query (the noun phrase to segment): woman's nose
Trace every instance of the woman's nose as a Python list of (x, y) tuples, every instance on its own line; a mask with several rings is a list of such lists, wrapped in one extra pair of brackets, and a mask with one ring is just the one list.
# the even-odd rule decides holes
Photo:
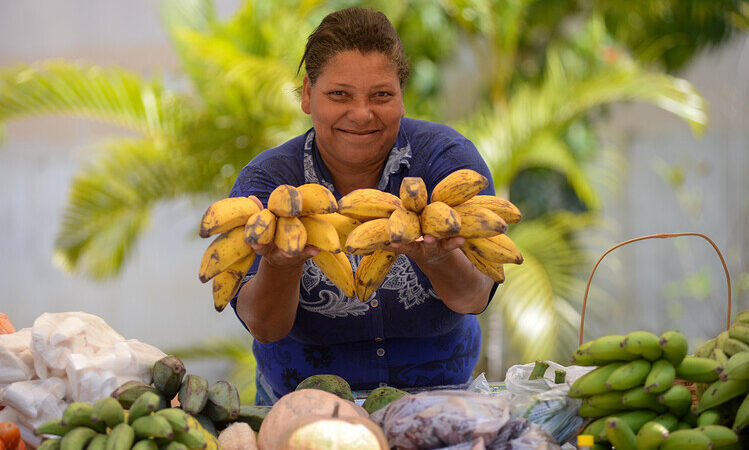
[(351, 104), (351, 108), (349, 109), (348, 114), (349, 119), (356, 123), (365, 123), (371, 120), (373, 116), (373, 112), (369, 101), (365, 100), (359, 100)]

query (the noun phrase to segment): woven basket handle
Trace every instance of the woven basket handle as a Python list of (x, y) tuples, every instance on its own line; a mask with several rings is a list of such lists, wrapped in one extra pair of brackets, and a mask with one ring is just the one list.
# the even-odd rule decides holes
[(630, 243), (643, 240), (656, 238), (661, 239), (685, 236), (698, 236), (708, 241), (712, 246), (718, 255), (723, 266), (727, 282), (728, 308), (726, 324), (726, 330), (730, 327), (731, 307), (731, 285), (730, 276), (723, 256), (715, 243), (708, 237), (700, 233), (694, 232), (683, 232), (681, 233), (665, 233), (643, 236), (627, 240), (615, 245), (607, 250), (598, 260), (593, 267), (586, 285), (582, 307), (581, 320), (579, 338), (579, 345), (583, 345), (583, 340), (584, 324), (588, 294), (590, 285), (594, 274), (598, 266), (605, 256), (617, 248)]

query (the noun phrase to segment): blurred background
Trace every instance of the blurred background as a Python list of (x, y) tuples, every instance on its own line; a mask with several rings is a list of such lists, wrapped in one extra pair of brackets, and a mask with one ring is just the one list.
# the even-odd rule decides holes
[[(201, 214), (210, 203), (227, 195), (238, 171), (257, 154), (305, 131), (310, 125), (293, 91), (302, 81), (296, 70), (308, 34), (326, 13), (355, 3), (384, 11), (399, 31), (413, 70), (404, 98), (408, 116), (451, 124), (475, 143), (491, 168), (497, 192), (518, 205), (525, 217), (508, 232), (524, 254), (525, 264), (507, 269), (507, 278), (481, 319), (484, 333), (483, 358), (476, 370), (499, 382), (510, 364), (547, 358), (566, 364), (577, 343), (585, 284), (596, 259), (610, 246), (633, 237), (655, 233), (697, 231), (712, 238), (725, 257), (732, 283), (733, 313), (749, 308), (749, 105), (749, 3), (737, 0), (639, 0), (596, 2), (573, 0), (312, 1), (308, 0), (131, 0), (123, 3), (82, 0), (29, 0), (22, 2), (0, 1), (0, 211), (7, 228), (0, 238), (0, 309), (21, 329), (45, 312), (86, 311), (103, 317), (117, 332), (187, 358), (188, 370), (214, 380), (229, 377), (243, 388), (243, 401), (251, 402), (254, 370), (249, 335), (229, 308), (220, 314), (213, 310), (210, 285), (197, 281), (198, 261), (209, 242), (196, 236)], [(685, 331), (693, 346), (725, 328), (728, 292), (721, 261), (709, 243), (695, 237), (638, 242), (618, 249), (605, 258), (593, 278), (585, 324), (586, 338), (641, 329), (659, 333), (673, 328)]]

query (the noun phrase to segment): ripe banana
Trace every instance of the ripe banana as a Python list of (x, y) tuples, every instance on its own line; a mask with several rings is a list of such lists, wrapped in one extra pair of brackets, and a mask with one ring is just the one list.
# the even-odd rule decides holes
[(212, 242), (204, 253), (201, 263), (199, 274), (200, 281), (204, 283), (208, 281), (218, 274), (226, 270), (233, 264), (241, 259), (245, 258), (253, 252), (252, 248), (246, 243), (244, 237), (245, 235), (243, 227), (237, 227), (221, 235)]
[(717, 380), (720, 373), (723, 369), (717, 361), (707, 358), (703, 358), (692, 356), (686, 356), (682, 361), (680, 365), (676, 367), (676, 375), (680, 378), (690, 381), (709, 382)]
[(749, 353), (745, 352), (740, 352), (730, 357), (725, 365), (723, 370), (720, 375), (720, 380), (749, 380)]
[(523, 260), (523, 256), (515, 244), (507, 235), (500, 234), (487, 238), (467, 239), (464, 245), (465, 246), (475, 252), (484, 259), (497, 263), (503, 264), (507, 263), (518, 264), (522, 264)]
[(628, 334), (622, 344), (624, 349), (631, 354), (638, 355), (652, 362), (660, 358), (662, 354), (662, 351), (659, 345), (659, 337), (652, 333), (647, 331), (635, 331)]
[(348, 253), (362, 255), (367, 255), (386, 246), (390, 243), (390, 238), (388, 228), (388, 219), (382, 218), (364, 222), (352, 231), (349, 235), (346, 241), (344, 250)]
[(673, 365), (669, 361), (661, 359), (654, 362), (651, 369), (646, 378), (644, 384), (645, 391), (653, 394), (665, 392), (672, 386), (676, 375), (676, 371)]
[(304, 226), (307, 236), (306, 244), (313, 246), (321, 250), (333, 253), (337, 253), (341, 252), (341, 246), (338, 234), (333, 225), (326, 221), (319, 218), (319, 215), (311, 215), (309, 216), (303, 216), (299, 218)]
[(338, 212), (344, 215), (363, 222), (374, 219), (383, 218), (387, 218), (396, 208), (401, 207), (400, 199), (392, 194), (375, 189), (357, 189), (342, 197), (338, 202)]
[(606, 434), (609, 441), (618, 450), (635, 450), (637, 441), (636, 436), (632, 429), (622, 420), (618, 417), (607, 419), (605, 426)]
[(402, 208), (397, 208), (391, 215), (388, 220), (388, 229), (391, 242), (398, 243), (402, 242), (407, 243), (414, 241), (421, 236), (421, 227), (419, 217), (416, 213)]
[(309, 183), (296, 187), (297, 191), (301, 194), (302, 200), (302, 208), (300, 214), (302, 216), (312, 214), (324, 214), (336, 212), (338, 207), (336, 199), (329, 189), (322, 185), (314, 183)]
[(652, 421), (645, 424), (638, 432), (636, 436), (636, 446), (637, 450), (657, 450), (660, 445), (669, 435), (669, 430), (663, 425), (655, 421)]
[(351, 298), (355, 295), (353, 270), (351, 266), (350, 262), (344, 253), (331, 254), (333, 253), (323, 251), (312, 257), (313, 261), (320, 269), (343, 293), (347, 297)]
[(419, 214), (427, 204), (428, 200), (428, 194), (426, 186), (423, 180), (417, 177), (405, 177), (402, 181), (400, 188), (400, 198), (403, 208), (416, 213)]
[(298, 217), (302, 211), (303, 201), (301, 193), (293, 186), (284, 184), (276, 187), (271, 193), (268, 200), (267, 208), (278, 217)]
[(421, 226), (421, 230), (424, 235), (428, 234), (439, 238), (446, 237), (455, 236), (459, 234), (461, 227), (461, 223), (460, 218), (456, 211), (444, 202), (432, 202), (424, 208), (419, 217)]
[(271, 243), (274, 239), (277, 220), (276, 216), (268, 209), (263, 209), (249, 218), (245, 225), (245, 240), (247, 244), (258, 244), (265, 245)]
[(490, 210), (481, 206), (466, 204), (462, 204), (454, 207), (454, 211), (457, 212), (460, 218), (460, 229), (459, 236), (467, 238), (484, 238), (493, 236), (499, 234), (505, 233), (507, 226), (506, 222), (496, 214)]
[(292, 256), (298, 255), (305, 247), (307, 240), (307, 233), (305, 228), (300, 219), (296, 217), (278, 217), (274, 239), (275, 245), (282, 250)]
[(212, 235), (225, 232), (246, 223), (250, 216), (258, 212), (260, 209), (256, 203), (248, 197), (230, 197), (214, 202), (205, 212), (202, 218), (199, 230), (200, 237), (206, 238)]
[(729, 380), (725, 381), (719, 380), (713, 383), (703, 394), (697, 406), (696, 412), (699, 413), (708, 409), (711, 409), (728, 401), (736, 397), (746, 394), (749, 390), (749, 380)]
[(628, 390), (642, 384), (647, 377), (650, 370), (651, 365), (647, 360), (638, 359), (625, 364), (616, 370), (607, 378), (606, 385), (608, 389), (621, 390)]
[(248, 256), (234, 263), (225, 270), (214, 277), (212, 284), (212, 289), (215, 311), (222, 312), (239, 290), (242, 281), (252, 265), (255, 259), (255, 254), (252, 250)]
[(397, 258), (397, 254), (387, 251), (377, 250), (371, 254), (363, 257), (357, 268), (355, 276), (355, 291), (360, 301), (365, 302), (369, 300), (375, 292), (382, 284), (390, 269)]
[(343, 215), (339, 213), (332, 213), (330, 214), (310, 215), (310, 216), (330, 223), (335, 229), (338, 235), (341, 248), (345, 245), (348, 236), (355, 228), (361, 224), (361, 222), (357, 220)]
[(589, 372), (575, 380), (571, 386), (569, 392), (569, 396), (573, 398), (580, 398), (594, 395), (604, 393), (608, 391), (606, 384), (608, 377), (616, 370), (624, 364), (623, 362), (616, 362), (607, 365), (603, 365)]
[(661, 450), (707, 450), (712, 449), (713, 446), (710, 438), (700, 431), (696, 429), (685, 429), (674, 431), (665, 439), (659, 448)]
[(499, 197), (488, 195), (477, 195), (463, 203), (466, 205), (474, 205), (484, 207), (492, 211), (503, 219), (508, 224), (519, 222), (522, 218), (522, 214), (516, 206), (507, 200)]
[(488, 179), (477, 172), (470, 169), (461, 169), (451, 173), (441, 180), (434, 188), (431, 195), (431, 203), (438, 202), (442, 202), (450, 206), (454, 206), (462, 203), (479, 193), (488, 186)]
[(678, 331), (673, 330), (663, 333), (660, 338), (659, 343), (663, 352), (663, 358), (669, 361), (674, 367), (678, 367), (681, 362), (687, 353), (688, 345), (687, 341), (684, 335)]
[(480, 271), (491, 278), (494, 281), (501, 284), (505, 279), (505, 275), (503, 265), (498, 263), (494, 263), (480, 256), (474, 251), (469, 248), (465, 244), (460, 248), (472, 264)]
[(595, 363), (594, 365), (600, 365), (615, 361), (632, 361), (638, 357), (627, 352), (621, 347), (621, 344), (626, 337), (622, 335), (609, 335), (596, 339), (588, 350), (589, 354)]

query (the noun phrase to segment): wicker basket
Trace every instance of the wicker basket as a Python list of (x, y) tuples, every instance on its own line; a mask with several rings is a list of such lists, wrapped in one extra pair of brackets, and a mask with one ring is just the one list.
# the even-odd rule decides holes
[[(701, 233), (691, 232), (683, 232), (681, 233), (665, 233), (643, 236), (627, 240), (615, 245), (607, 250), (597, 261), (593, 267), (587, 281), (582, 305), (581, 320), (579, 335), (579, 345), (583, 345), (584, 324), (587, 302), (588, 293), (593, 276), (598, 266), (602, 261), (605, 256), (617, 248), (633, 242), (651, 239), (661, 239), (688, 236), (698, 236), (708, 241), (713, 247), (721, 261), (726, 276), (728, 304), (727, 308), (726, 331), (730, 327), (731, 307), (731, 285), (730, 276), (723, 256), (715, 243), (709, 238)], [(696, 388), (695, 383), (676, 378), (675, 383), (684, 385), (689, 389), (692, 394), (692, 402), (695, 406), (697, 402)]]

